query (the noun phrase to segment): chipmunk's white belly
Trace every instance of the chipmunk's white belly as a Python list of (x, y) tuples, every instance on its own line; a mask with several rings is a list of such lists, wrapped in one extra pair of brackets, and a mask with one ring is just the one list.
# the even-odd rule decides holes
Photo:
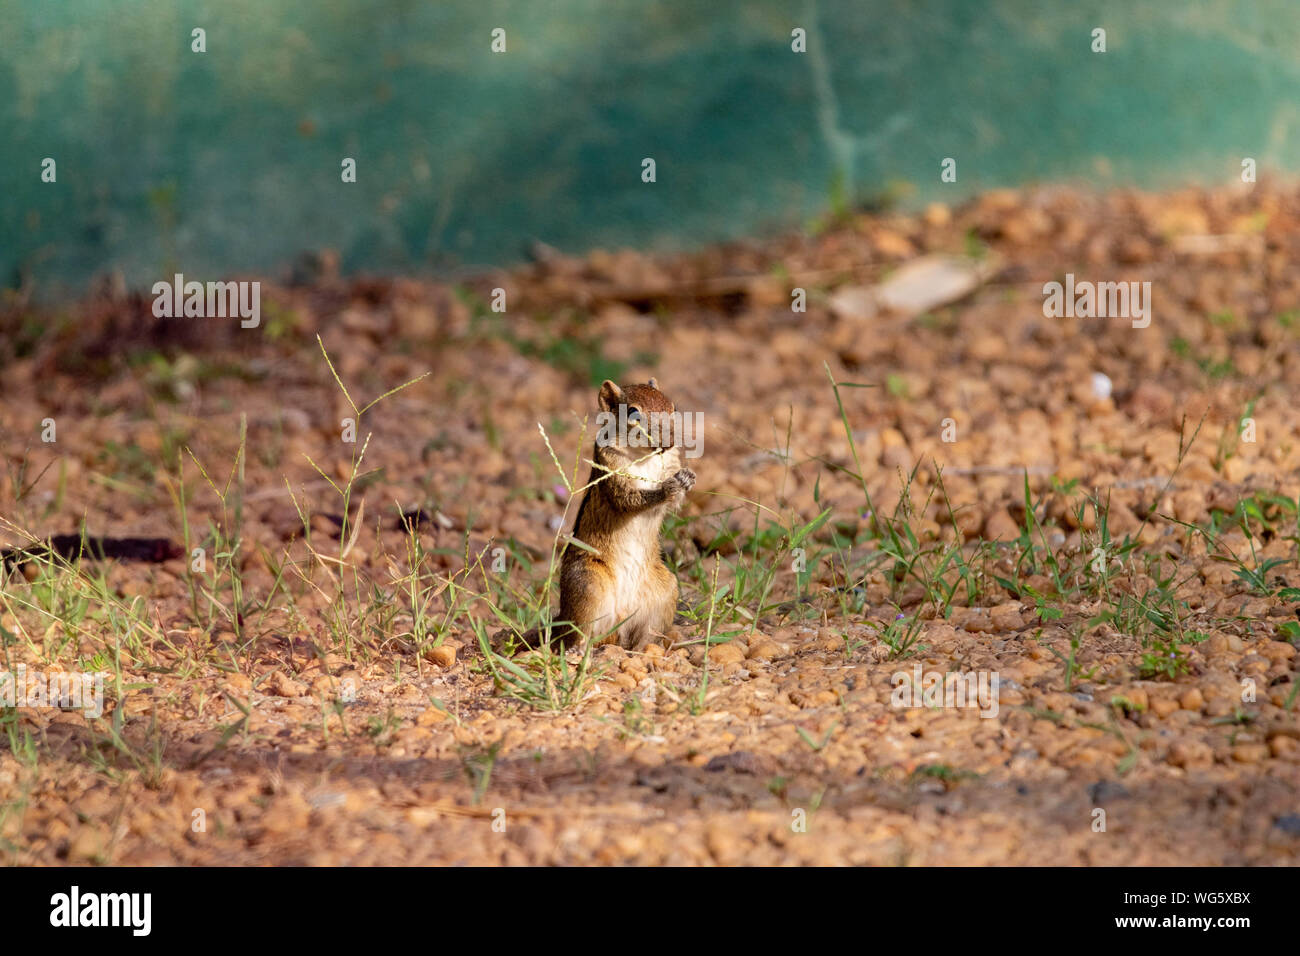
[(658, 535), (667, 505), (650, 508), (634, 516), (629, 522), (632, 533), (623, 537), (624, 541), (651, 542), (650, 546), (637, 549), (635, 553), (630, 552), (617, 556), (614, 566), (620, 570), (615, 579), (614, 598), (616, 622), (626, 620), (625, 629), (639, 625), (647, 609), (649, 571), (659, 562)]
[[(616, 539), (623, 547), (622, 553), (610, 556), (610, 566), (618, 568), (613, 595), (614, 618), (606, 627), (622, 621), (619, 629), (621, 635), (640, 635), (648, 625), (653, 611), (654, 585), (650, 578), (652, 570), (660, 564), (659, 534), (669, 503), (665, 502), (633, 515)], [(641, 490), (649, 491), (657, 488), (681, 468), (679, 450), (672, 448), (629, 463), (621, 472), (633, 479)]]

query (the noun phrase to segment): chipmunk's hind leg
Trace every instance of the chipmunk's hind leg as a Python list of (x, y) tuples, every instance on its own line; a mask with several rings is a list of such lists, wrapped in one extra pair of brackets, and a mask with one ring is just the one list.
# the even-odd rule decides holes
[(561, 602), (559, 620), (565, 623), (559, 625), (557, 631), (562, 634), (565, 647), (572, 647), (582, 640), (594, 640), (605, 643), (617, 638), (613, 635), (606, 637), (605, 633), (617, 624), (615, 601), (615, 582), (609, 570), (597, 560), (585, 556), (566, 563), (561, 572)]

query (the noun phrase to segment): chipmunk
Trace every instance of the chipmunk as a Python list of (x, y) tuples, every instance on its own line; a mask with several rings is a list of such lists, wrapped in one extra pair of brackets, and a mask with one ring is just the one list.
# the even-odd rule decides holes
[(679, 584), (663, 562), (658, 539), (662, 522), (669, 509), (678, 505), (697, 480), (694, 472), (682, 465), (683, 454), (668, 424), (676, 421), (674, 405), (651, 378), (648, 383), (620, 387), (610, 380), (604, 381), (597, 396), (603, 422), (616, 421), (618, 428), (602, 427), (595, 442), (592, 471), (571, 534), (582, 545), (567, 543), (563, 551), (560, 578), (559, 634), (567, 647), (584, 638), (640, 650), (667, 631), (675, 616)]

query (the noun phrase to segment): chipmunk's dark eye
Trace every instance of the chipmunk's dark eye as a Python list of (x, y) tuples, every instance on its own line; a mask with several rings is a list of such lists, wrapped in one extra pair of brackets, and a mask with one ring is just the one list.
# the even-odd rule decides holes
[(629, 406), (628, 411), (628, 416), (627, 416), (629, 423), (639, 423), (641, 420), (641, 413), (637, 407), (633, 406)]

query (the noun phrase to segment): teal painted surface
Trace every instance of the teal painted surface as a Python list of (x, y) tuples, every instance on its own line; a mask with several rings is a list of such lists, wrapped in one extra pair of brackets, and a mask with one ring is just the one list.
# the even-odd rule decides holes
[[(1295, 172), (1300, 159), (1300, 10), (1293, 0), (1051, 3), (1038, 0), (821, 0), (817, 3), (606, 0), (219, 0), (0, 0), (0, 283), (30, 274), (44, 293), (78, 291), (89, 277), (117, 268), (137, 287), (179, 270), (195, 278), (279, 270), (304, 248), (336, 248), (347, 270), (444, 274), (472, 266), (517, 262), (533, 237), (573, 252), (595, 247), (675, 248), (798, 225), (826, 209), (843, 184), (863, 199), (909, 183), (908, 201), (955, 199), (990, 186), (1060, 180), (1097, 185), (1232, 181), (1246, 155), (1275, 170)], [(939, 162), (957, 158), (958, 183), (939, 183)], [(340, 161), (357, 158), (358, 183), (340, 182)], [(792, 53), (790, 32), (808, 29), (809, 53)], [(1090, 31), (1105, 27), (1109, 52), (1092, 54)], [(190, 30), (207, 30), (207, 53), (191, 53)], [(489, 52), (494, 27), (507, 30), (507, 53)], [(40, 182), (40, 162), (57, 160), (58, 183)], [(658, 182), (641, 183), (641, 159), (656, 159)]]

